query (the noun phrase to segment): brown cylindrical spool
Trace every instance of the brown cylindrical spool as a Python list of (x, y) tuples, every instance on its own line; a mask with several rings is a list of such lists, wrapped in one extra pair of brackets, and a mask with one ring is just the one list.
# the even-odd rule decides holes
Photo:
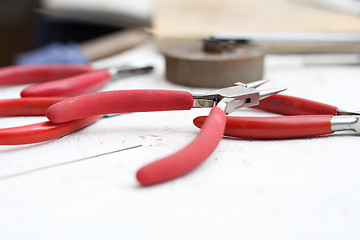
[(202, 87), (217, 88), (230, 86), (237, 82), (241, 82), (246, 83), (262, 79), (263, 75), (264, 61), (264, 54), (261, 49), (255, 46), (249, 45), (240, 46), (230, 51), (219, 52), (215, 53), (205, 52), (203, 49), (203, 45), (200, 41), (198, 42), (184, 43), (173, 45), (165, 49), (164, 53), (166, 61), (166, 78), (170, 81), (178, 84), (196, 87)]

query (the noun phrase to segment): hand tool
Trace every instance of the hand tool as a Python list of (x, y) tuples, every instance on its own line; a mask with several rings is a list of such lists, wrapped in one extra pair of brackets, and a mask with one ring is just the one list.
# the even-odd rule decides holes
[(62, 96), (72, 96), (97, 90), (103, 86), (112, 79), (121, 76), (125, 76), (131, 74), (152, 72), (153, 67), (149, 66), (135, 67), (129, 66), (115, 67), (107, 68), (109, 69), (96, 70), (90, 65), (37, 65), (35, 66), (12, 66), (0, 68), (0, 86), (46, 82), (26, 88), (21, 93), (21, 97)]
[(113, 67), (101, 70), (98, 70), (54, 81), (46, 82), (34, 85), (27, 88), (22, 91), (21, 94), (22, 97), (71, 97), (76, 96), (82, 94), (93, 92), (97, 90), (106, 85), (109, 81), (123, 77), (131, 75), (148, 73), (152, 71), (154, 67), (150, 66), (135, 67), (129, 66), (124, 66), (120, 67)]
[[(59, 138), (83, 128), (93, 123), (98, 120), (100, 116), (93, 116), (69, 122), (59, 124), (48, 121), (27, 125), (0, 129), (0, 145), (16, 145), (36, 143), (46, 141), (53, 139)], [(40, 98), (23, 98), (0, 100), (0, 117), (27, 116), (44, 116), (47, 109), (51, 105), (64, 99), (64, 98)]]
[(166, 63), (166, 78), (170, 81), (175, 83), (189, 86), (215, 88), (230, 86), (239, 81), (247, 83), (263, 78), (263, 66), (264, 54), (262, 50), (256, 46), (248, 44), (236, 45), (226, 42), (222, 42), (223, 48), (209, 48), (207, 42), (195, 41), (193, 42), (180, 43), (167, 47), (164, 52)]
[(131, 112), (163, 111), (172, 110), (187, 110), (194, 108), (212, 107), (209, 117), (205, 123), (199, 134), (191, 143), (181, 150), (169, 156), (149, 164), (140, 169), (136, 175), (139, 182), (144, 185), (150, 185), (166, 181), (184, 175), (199, 166), (214, 151), (222, 137), (226, 122), (225, 114), (229, 114), (239, 108), (253, 106), (258, 104), (260, 99), (268, 97), (286, 89), (264, 90), (260, 91), (255, 88), (267, 81), (259, 81), (247, 85), (238, 83), (238, 85), (220, 89), (209, 92), (203, 95), (194, 95), (185, 91), (161, 90), (126, 90), (102, 92), (88, 94), (66, 99), (53, 105), (47, 110), (46, 114), (50, 121), (57, 123), (70, 121), (94, 115)]
[[(296, 97), (278, 94), (263, 100), (255, 108), (270, 112), (286, 115), (299, 115), (297, 116), (265, 117), (240, 117), (226, 116), (226, 125), (224, 135), (233, 137), (259, 139), (273, 139), (294, 138), (307, 137), (328, 134), (339, 131), (343, 131), (350, 130), (358, 134), (360, 133), (360, 113), (341, 110), (334, 106)], [(195, 126), (201, 128), (206, 120), (206, 116), (202, 116), (194, 119)]]

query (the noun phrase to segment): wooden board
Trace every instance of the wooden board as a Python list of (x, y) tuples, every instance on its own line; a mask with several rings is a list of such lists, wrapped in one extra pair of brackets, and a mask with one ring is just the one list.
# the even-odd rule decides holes
[(153, 23), (157, 37), (157, 45), (161, 48), (175, 41), (198, 38), (207, 36), (215, 32), (321, 32), (330, 33), (343, 32), (352, 33), (360, 33), (360, 18), (356, 16), (319, 7), (319, 6), (295, 0), (269, 0), (265, 1), (255, 0), (251, 1), (241, 0), (158, 0), (154, 17)]

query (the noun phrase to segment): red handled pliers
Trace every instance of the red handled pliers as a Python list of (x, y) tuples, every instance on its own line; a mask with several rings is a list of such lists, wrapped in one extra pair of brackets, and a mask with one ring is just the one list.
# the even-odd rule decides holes
[(188, 110), (195, 107), (212, 107), (209, 117), (205, 122), (199, 134), (191, 143), (181, 150), (169, 156), (156, 161), (145, 166), (138, 171), (136, 176), (139, 182), (144, 185), (150, 185), (166, 181), (183, 175), (189, 172), (201, 164), (214, 151), (222, 137), (224, 132), (226, 121), (225, 115), (230, 113), (239, 108), (253, 106), (258, 104), (260, 100), (284, 90), (284, 89), (258, 91), (256, 87), (267, 81), (259, 81), (248, 85), (240, 84), (236, 86), (221, 89), (207, 93), (203, 95), (193, 95), (186, 91), (158, 90), (128, 90), (101, 92), (83, 95), (77, 97), (66, 99), (51, 106), (46, 113), (47, 117), (54, 123), (61, 123), (95, 115), (118, 113), (156, 111), (181, 110)]
[[(255, 108), (270, 112), (286, 115), (294, 115), (292, 116), (268, 117), (252, 117), (238, 116), (240, 117), (230, 116), (226, 116), (226, 125), (224, 135), (241, 138), (262, 139), (276, 139), (297, 138), (314, 136), (328, 134), (338, 131), (345, 131), (349, 130), (360, 134), (360, 113), (340, 110), (336, 107), (331, 105), (325, 104), (310, 100), (296, 97), (278, 94), (263, 100)], [(194, 124), (200, 128), (206, 122), (206, 116), (202, 116), (194, 119)]]
[[(49, 121), (27, 125), (0, 129), (0, 145), (16, 145), (36, 143), (50, 140), (64, 136), (83, 128), (93, 123), (98, 120), (100, 116), (93, 116), (64, 123), (53, 123)], [(65, 98), (23, 98), (0, 100), (0, 117), (27, 116), (44, 116), (49, 106), (64, 99)]]
[(113, 79), (123, 76), (140, 73), (146, 73), (153, 70), (152, 66), (133, 67), (131, 66), (113, 67), (105, 69), (96, 70), (90, 65), (36, 65), (32, 66), (12, 66), (0, 68), (0, 86), (5, 85), (12, 85), (34, 83), (39, 83), (24, 89), (21, 93), (21, 97), (70, 97), (92, 92), (96, 91)]

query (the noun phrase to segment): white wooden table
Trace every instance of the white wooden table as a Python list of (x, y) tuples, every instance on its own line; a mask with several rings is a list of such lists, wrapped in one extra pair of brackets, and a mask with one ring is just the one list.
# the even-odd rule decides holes
[[(191, 122), (194, 117), (207, 114), (209, 109), (194, 109), (190, 111), (179, 111), (125, 114), (120, 116), (102, 120), (80, 131), (57, 140), (44, 143), (20, 146), (0, 146), (0, 178), (16, 173), (139, 145), (140, 147), (19, 176), (0, 180), (0, 239), (204, 239), (360, 239), (360, 158), (358, 152), (360, 148), (359, 136), (340, 134), (329, 136), (277, 141), (239, 140), (224, 138), (209, 159), (195, 171), (179, 179), (151, 187), (140, 187), (135, 178), (136, 170), (143, 165), (177, 150), (191, 141), (199, 131)], [(360, 68), (356, 66), (305, 66), (299, 63), (304, 59), (300, 56), (269, 56), (266, 60), (266, 76), (272, 81), (262, 88), (288, 87), (286, 94), (308, 98), (351, 110), (359, 110)], [(121, 55), (113, 57), (95, 64), (99, 66), (128, 63), (153, 63), (157, 70), (152, 74), (123, 79), (110, 84), (103, 90), (151, 88), (188, 90), (196, 94), (205, 89), (192, 89), (172, 84), (164, 80), (164, 59), (153, 50), (152, 44), (147, 44)], [(0, 128), (45, 120), (41, 117), (0, 118)], [(18, 97), (22, 86), (0, 88), (0, 98)], [(253, 110), (242, 110), (234, 113), (238, 115), (270, 115)]]

